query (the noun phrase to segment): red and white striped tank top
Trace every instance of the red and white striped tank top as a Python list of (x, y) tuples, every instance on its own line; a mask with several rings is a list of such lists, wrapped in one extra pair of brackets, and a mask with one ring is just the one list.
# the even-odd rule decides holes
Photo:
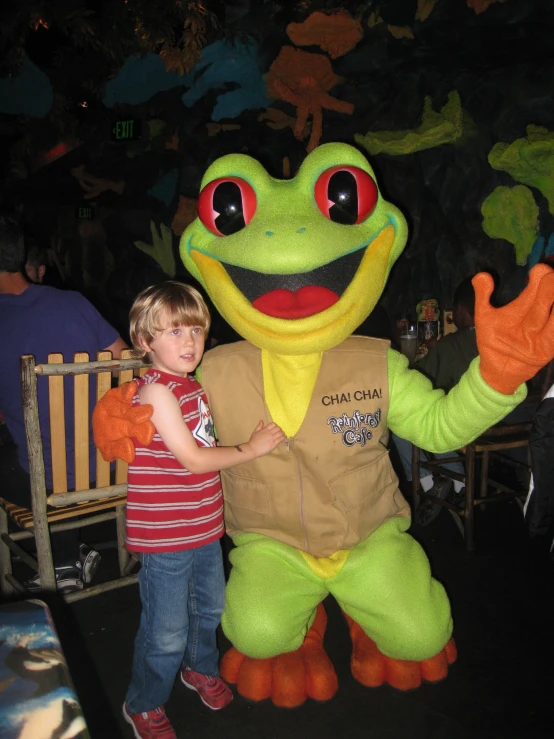
[[(128, 469), (127, 530), (127, 548), (131, 551), (147, 553), (161, 553), (196, 548), (218, 539), (223, 535), (223, 500), (219, 472), (194, 474), (185, 469), (172, 454), (156, 431), (150, 447), (141, 447), (135, 439), (135, 459)], [(184, 420), (199, 446), (215, 447), (213, 423), (205, 394), (199, 383), (192, 377), (179, 377), (152, 368), (140, 380), (136, 380), (137, 389), (147, 383), (160, 383), (168, 387), (178, 400)], [(139, 405), (138, 391), (133, 398), (133, 405)]]

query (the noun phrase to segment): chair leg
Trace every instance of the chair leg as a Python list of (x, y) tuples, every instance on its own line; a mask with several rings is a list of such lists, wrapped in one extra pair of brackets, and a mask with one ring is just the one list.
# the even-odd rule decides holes
[(118, 506), (116, 510), (117, 545), (118, 549), (118, 556), (120, 575), (124, 576), (129, 559), (129, 553), (125, 547), (126, 537), (126, 506)]
[(35, 523), (35, 539), (37, 552), (38, 570), (41, 584), (40, 591), (56, 592), (57, 588), (51, 543), (50, 534), (47, 524), (45, 527), (37, 525), (37, 517), (35, 513), (34, 517)]
[(486, 498), (488, 490), (489, 459), (489, 451), (484, 450), (482, 454), (481, 466), (480, 485), (480, 498)]
[[(0, 539), (0, 592), (5, 600), (13, 594), (14, 589), (5, 576), (12, 574), (11, 554), (10, 550), (3, 540)], [(8, 535), (8, 517), (4, 508), (0, 506), (0, 538), (2, 534)]]
[(464, 516), (464, 534), (466, 550), (471, 552), (474, 548), (474, 502), (475, 480), (475, 448), (472, 444), (468, 444), (466, 454), (466, 498)]

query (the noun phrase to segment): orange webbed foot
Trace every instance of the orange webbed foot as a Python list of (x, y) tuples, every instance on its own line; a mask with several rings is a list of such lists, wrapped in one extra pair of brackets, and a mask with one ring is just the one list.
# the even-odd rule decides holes
[(265, 659), (254, 659), (246, 656), (233, 647), (224, 655), (221, 665), (221, 675), (227, 683), (236, 684), (239, 694), (248, 699), (257, 702), (270, 698), (276, 706), (290, 708), (299, 706), (308, 698), (320, 701), (327, 701), (334, 696), (338, 688), (338, 682), (334, 668), (323, 648), (323, 641), (327, 620), (324, 608), (320, 605), (317, 611), (316, 618), (309, 631), (302, 646), (296, 651)]
[(374, 641), (369, 638), (358, 624), (353, 621), (350, 617), (346, 616), (349, 625), (353, 648), (351, 660), (351, 670), (355, 680), (368, 687), (377, 687), (386, 683), (400, 690), (410, 690), (419, 687), (423, 681), (434, 683), (439, 682), (447, 676), (449, 665), (456, 661), (457, 654), (453, 637), (438, 654), (421, 662), (391, 658), (381, 653)]

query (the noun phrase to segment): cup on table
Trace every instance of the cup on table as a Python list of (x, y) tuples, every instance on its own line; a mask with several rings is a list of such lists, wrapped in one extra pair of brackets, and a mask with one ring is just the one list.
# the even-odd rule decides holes
[(413, 323), (407, 323), (402, 329), (400, 337), (400, 345), (401, 353), (406, 356), (410, 364), (415, 362), (417, 351), (418, 339), (417, 324)]

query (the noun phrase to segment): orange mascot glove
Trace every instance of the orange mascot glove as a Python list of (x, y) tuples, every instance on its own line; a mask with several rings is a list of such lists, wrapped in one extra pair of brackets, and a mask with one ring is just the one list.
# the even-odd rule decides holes
[(486, 383), (503, 394), (513, 394), (522, 383), (531, 378), (554, 357), (554, 313), (552, 309), (554, 301), (554, 270), (544, 264), (538, 264), (529, 272), (529, 283), (517, 298), (506, 306), (496, 309), (489, 304), (494, 285), (492, 278), (488, 273), (478, 273), (472, 281), (475, 291), (475, 316), (476, 338), (480, 356), (480, 372)]
[(136, 390), (135, 382), (131, 381), (107, 392), (97, 404), (94, 410), (92, 420), (94, 440), (105, 461), (111, 462), (119, 458), (130, 464), (135, 458), (135, 450), (132, 437), (136, 438), (142, 446), (148, 446), (152, 441), (155, 431), (155, 426), (150, 421), (153, 411), (152, 405), (147, 404), (133, 407), (131, 403)]

